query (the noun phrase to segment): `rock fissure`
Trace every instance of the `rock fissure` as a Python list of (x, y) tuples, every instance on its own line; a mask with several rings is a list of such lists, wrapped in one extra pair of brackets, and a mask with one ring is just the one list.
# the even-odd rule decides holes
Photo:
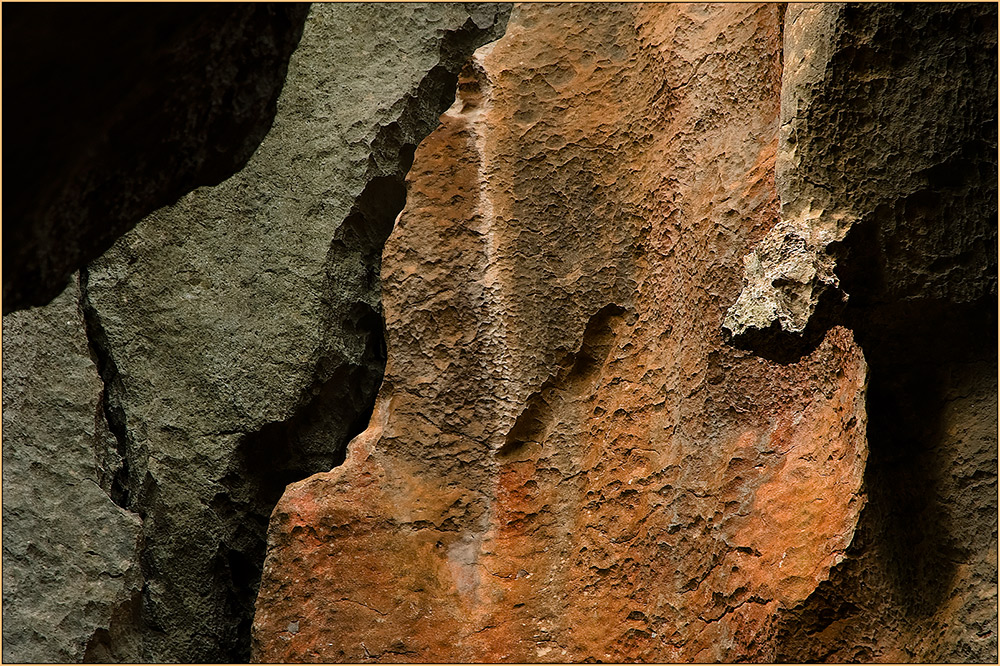
[[(196, 190), (151, 215), (84, 271), (82, 297), (91, 344), (105, 387), (97, 412), (107, 412), (109, 449), (97, 464), (113, 499), (142, 516), (142, 604), (129, 626), (138, 636), (128, 661), (246, 661), (250, 656), (250, 633), (270, 511), (287, 484), (342, 463), (347, 442), (368, 423), (385, 360), (379, 277), (381, 248), (405, 199), (403, 179), (416, 147), (454, 96), (457, 74), (474, 49), (504, 27), (507, 10), (498, 5), (377, 7), (316, 5), (310, 9), (299, 47), (292, 55), (273, 126), (243, 170), (218, 185)], [(93, 650), (118, 650), (101, 639)]]
[[(130, 454), (127, 443), (127, 432), (122, 411), (109, 406), (110, 387), (117, 379), (117, 370), (107, 347), (107, 339), (102, 330), (97, 312), (91, 307), (87, 295), (87, 271), (84, 267), (76, 277), (80, 291), (80, 304), (87, 342), (103, 384), (96, 420), (105, 422), (115, 445), (113, 451), (95, 450), (98, 472), (102, 479), (101, 486), (116, 505), (131, 511), (129, 487)], [(98, 447), (106, 444), (98, 438)]]
[(342, 599), (336, 600), (336, 603), (340, 603), (344, 602), (356, 604), (366, 608), (379, 615), (384, 617), (389, 614), (382, 611), (370, 605), (353, 599), (347, 598)]

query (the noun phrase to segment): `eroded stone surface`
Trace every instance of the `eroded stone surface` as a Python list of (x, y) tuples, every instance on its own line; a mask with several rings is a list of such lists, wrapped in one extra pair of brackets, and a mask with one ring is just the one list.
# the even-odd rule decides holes
[(837, 261), (865, 274), (863, 288), (883, 300), (942, 299), (964, 304), (996, 292), (996, 116), (996, 10), (991, 6), (790, 4), (785, 21), (780, 138), (776, 163), (782, 222), (744, 259), (746, 287), (727, 314), (724, 327), (736, 337), (770, 328), (801, 334), (826, 292), (834, 303), (847, 298), (834, 271)]
[(142, 580), (138, 559), (141, 546), (141, 523), (138, 516), (116, 505), (110, 495), (109, 473), (113, 473), (117, 456), (115, 440), (108, 430), (103, 411), (103, 385), (90, 353), (79, 301), (79, 288), (76, 277), (50, 305), (8, 315), (3, 317), (3, 662), (40, 663), (94, 661), (136, 661), (139, 657), (131, 618), (137, 610)]
[[(873, 368), (868, 404), (871, 413), (869, 429), (870, 457), (865, 483), (869, 496), (855, 538), (842, 563), (809, 599), (790, 611), (780, 624), (777, 662), (823, 661), (838, 662), (989, 663), (996, 660), (997, 585), (996, 496), (997, 386), (996, 359), (980, 346), (976, 359), (943, 363), (928, 355), (928, 361)], [(890, 378), (875, 382), (875, 372)]]
[(712, 661), (773, 658), (776, 613), (807, 598), (843, 556), (864, 501), (860, 489), (866, 456), (864, 396), (867, 366), (849, 331), (835, 327), (811, 354), (784, 366), (725, 345), (720, 323), (741, 287), (737, 261), (775, 224), (778, 204), (774, 183), (782, 47), (779, 5), (669, 5), (517, 6), (503, 39), (478, 51), (441, 126), (416, 150), (406, 206), (385, 248), (382, 275), (388, 354), (385, 377), (369, 428), (352, 441), (345, 465), (290, 486), (273, 513), (253, 635), (255, 661)]
[(122, 434), (127, 464), (119, 478), (126, 505), (144, 514), (146, 584), (143, 611), (144, 660), (235, 661), (248, 658), (250, 618), (263, 555), (266, 521), (285, 484), (340, 462), (345, 442), (364, 427), (380, 379), (383, 363), (378, 268), (381, 246), (403, 201), (402, 179), (416, 144), (430, 131), (453, 98), (457, 73), (474, 50), (502, 30), (506, 12), (498, 5), (317, 5), (312, 8), (299, 46), (292, 57), (272, 130), (243, 170), (217, 187), (198, 189), (146, 219), (86, 270), (86, 301), (109, 390), (111, 425)]
[(782, 202), (782, 220), (745, 259), (747, 285), (727, 315), (726, 326), (751, 349), (769, 355), (791, 344), (778, 331), (804, 333), (800, 354), (837, 321), (851, 328), (869, 363), (869, 465), (864, 482), (869, 499), (846, 559), (807, 601), (782, 618), (777, 661), (996, 661), (997, 489), (996, 352), (997, 206), (996, 7), (991, 5), (791, 5), (786, 16), (781, 131), (777, 159), (777, 183)]

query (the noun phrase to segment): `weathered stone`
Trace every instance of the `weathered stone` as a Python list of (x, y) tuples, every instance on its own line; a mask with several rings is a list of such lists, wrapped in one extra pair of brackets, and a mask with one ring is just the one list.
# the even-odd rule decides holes
[(820, 660), (834, 662), (992, 663), (996, 661), (997, 591), (997, 482), (997, 369), (994, 344), (977, 344), (974, 356), (961, 363), (943, 363), (928, 355), (926, 361), (873, 366), (868, 402), (870, 458), (865, 480), (869, 501), (863, 511), (855, 540), (831, 575), (809, 599), (787, 613), (779, 625), (777, 661), (794, 663)]
[(871, 369), (868, 399), (870, 458), (864, 481), (869, 500), (844, 561), (810, 598), (781, 619), (778, 661), (997, 661), (997, 425), (996, 418), (997, 142), (997, 9), (995, 5), (790, 5), (785, 22), (781, 129), (777, 159), (777, 183), (782, 202), (782, 222), (745, 258), (747, 286), (727, 315), (726, 326), (743, 345), (769, 355), (795, 345), (775, 332), (804, 333), (800, 354), (822, 337), (832, 321), (851, 327)]
[[(269, 135), (243, 172), (149, 217), (53, 304), (4, 319), (4, 661), (238, 661), (250, 657), (251, 617), (257, 661), (997, 661), (996, 5), (690, 5), (520, 6), (505, 39), (478, 52), (454, 92), (457, 74), (476, 46), (499, 34), (507, 16), (494, 6), (316, 6)], [(89, 214), (105, 195), (123, 199), (105, 217), (146, 197), (142, 167), (68, 210)], [(287, 484), (318, 470), (325, 472), (291, 486), (273, 514), (263, 585), (252, 617), (269, 513)], [(70, 159), (46, 192), (72, 185), (81, 163)], [(258, 39), (243, 22), (218, 43)], [(226, 70), (225, 80), (253, 80), (252, 71)], [(259, 34), (270, 59), (280, 36)], [(280, 11), (217, 8), (218, 16)], [(36, 162), (7, 155), (31, 176)]]
[(476, 47), (497, 36), (506, 15), (497, 5), (318, 5), (312, 7), (298, 50), (293, 54), (272, 129), (242, 172), (215, 187), (198, 189), (146, 219), (85, 271), (86, 302), (109, 391), (112, 426), (122, 433), (127, 465), (119, 483), (127, 492), (125, 503), (145, 516), (143, 658), (149, 660), (230, 661), (248, 658), (250, 624), (268, 516), (286, 484), (341, 462), (345, 443), (365, 426), (384, 365), (378, 271), (381, 247), (404, 200), (403, 177), (415, 146), (430, 132), (453, 97), (458, 72)]
[(201, 185), (216, 184), (242, 167), (269, 129), (289, 58), (300, 36), (308, 4), (210, 4), (193, 5), (138, 3), (129, 5), (25, 4), (5, 6), (4, 76), (6, 136), (3, 154), (6, 162), (4, 213), (3, 312), (47, 303), (62, 290), (69, 275), (98, 256), (145, 215)]
[[(900, 5), (790, 4), (785, 22), (781, 125), (776, 170), (782, 220), (745, 259), (746, 288), (728, 312), (724, 326), (735, 337), (769, 329), (801, 334), (824, 294), (841, 286), (834, 269), (838, 258), (864, 274), (861, 287), (881, 300), (942, 299), (958, 303), (971, 302), (996, 292), (997, 239), (996, 218), (996, 8), (989, 5)], [(831, 301), (846, 300), (849, 290)]]
[(406, 205), (384, 251), (382, 271), (388, 362), (372, 421), (351, 444), (343, 466), (290, 486), (273, 513), (253, 633), (255, 661), (701, 661), (771, 659), (780, 610), (794, 607), (816, 590), (851, 542), (864, 497), (860, 491), (866, 456), (864, 394), (867, 366), (849, 331), (833, 328), (813, 352), (785, 366), (726, 345), (721, 319), (741, 288), (737, 262), (777, 221), (774, 160), (778, 129), (782, 7), (775, 5), (664, 5), (519, 5), (502, 40), (479, 50), (442, 125), (416, 150)]
[(3, 661), (40, 663), (120, 660), (135, 661), (138, 657), (131, 619), (137, 610), (142, 580), (138, 560), (141, 541), (140, 518), (112, 502), (106, 476), (99, 473), (101, 462), (116, 457), (114, 438), (108, 432), (103, 410), (103, 385), (91, 357), (79, 302), (79, 289), (76, 276), (52, 304), (3, 317)]

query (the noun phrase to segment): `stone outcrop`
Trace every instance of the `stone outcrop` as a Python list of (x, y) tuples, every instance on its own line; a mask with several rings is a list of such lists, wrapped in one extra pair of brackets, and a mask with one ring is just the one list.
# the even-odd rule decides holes
[[(347, 440), (365, 427), (382, 373), (384, 354), (378, 269), (381, 248), (404, 201), (403, 179), (415, 147), (431, 130), (454, 97), (458, 72), (476, 48), (501, 33), (509, 9), (496, 5), (333, 5), (313, 6), (289, 68), (272, 129), (242, 171), (215, 187), (198, 189), (148, 217), (82, 272), (83, 300), (92, 344), (107, 388), (104, 410), (122, 462), (104, 476), (114, 501), (142, 518), (142, 593), (135, 652), (107, 651), (94, 654), (148, 661), (245, 661), (249, 655), (249, 633), (269, 514), (286, 484), (340, 463)], [(27, 590), (9, 601), (28, 614), (38, 600)], [(21, 496), (4, 496), (4, 510), (21, 511)], [(31, 493), (55, 492), (33, 477)], [(79, 593), (67, 605), (86, 605), (90, 598)], [(15, 404), (9, 414), (17, 422), (24, 418)], [(15, 661), (37, 653), (12, 651)], [(39, 475), (61, 477), (54, 469)]]
[[(3, 317), (4, 661), (456, 662), (993, 661), (997, 660), (997, 5), (843, 4), (369, 5), (205, 8), (193, 33), (186, 8), (139, 8), (167, 18), (131, 35), (183, 72), (144, 77), (132, 95), (110, 89), (151, 65), (137, 58), (95, 92), (120, 103), (83, 145), (58, 126), (19, 164), (53, 196), (45, 220), (103, 219), (101, 234), (64, 235), (47, 221), (14, 249), (51, 258), (43, 272), (8, 264), (22, 281), (4, 282), (5, 311), (61, 293), (52, 303)], [(129, 141), (127, 113), (145, 108), (158, 81), (169, 82), (174, 137), (155, 161), (136, 139), (129, 163), (103, 151)], [(107, 244), (155, 201), (166, 202), (65, 285), (76, 249)], [(39, 175), (58, 144), (91, 152)], [(205, 75), (191, 69), (207, 48), (220, 65)], [(126, 42), (81, 58), (121, 58)], [(179, 62), (163, 44), (187, 45)]]
[(866, 364), (849, 331), (836, 327), (811, 354), (785, 366), (726, 345), (720, 323), (741, 287), (738, 260), (773, 226), (779, 207), (773, 178), (780, 94), (783, 8), (775, 5), (630, 5), (597, 7), (523, 5), (516, 7), (504, 38), (479, 50), (441, 127), (419, 147), (409, 177), (408, 202), (385, 248), (382, 271), (388, 362), (371, 424), (351, 443), (345, 465), (289, 487), (273, 514), (254, 628), (255, 661), (706, 661), (769, 658), (778, 612), (803, 602), (844, 555), (864, 501)]
[(4, 8), (6, 121), (4, 211), (3, 313), (48, 302), (62, 291), (70, 274), (98, 256), (145, 215), (201, 185), (217, 184), (243, 166), (269, 129), (290, 56), (299, 39), (308, 4), (232, 4), (209, 5), (136, 4), (130, 5), (11, 5)]
[(781, 123), (776, 168), (782, 220), (745, 259), (747, 287), (727, 314), (724, 326), (736, 337), (752, 337), (768, 330), (802, 334), (822, 298), (833, 308), (853, 295), (841, 285), (837, 273), (865, 271), (858, 300), (932, 299), (964, 304), (996, 293), (996, 97), (996, 31), (994, 7), (982, 6), (791, 4), (786, 18)]
[(3, 662), (135, 661), (138, 657), (132, 619), (137, 612), (142, 579), (138, 560), (141, 547), (141, 526), (139, 517), (117, 505), (111, 497), (110, 478), (120, 461), (103, 413), (103, 386), (88, 345), (76, 279), (50, 305), (4, 316), (3, 325)]
[[(752, 280), (728, 315), (737, 319), (761, 289), (810, 320), (800, 343), (807, 349), (831, 322), (851, 327), (869, 362), (867, 504), (845, 560), (814, 595), (783, 620), (778, 661), (840, 661), (995, 662), (997, 658), (997, 358), (996, 354), (997, 204), (997, 9), (988, 5), (791, 5), (786, 16), (782, 127), (777, 158), (778, 189), (782, 200), (782, 221), (755, 252), (764, 266), (773, 247), (789, 248), (787, 224), (809, 240), (814, 263), (840, 286), (792, 279), (765, 284)], [(766, 354), (789, 344), (786, 326), (767, 322), (743, 332), (744, 342)]]

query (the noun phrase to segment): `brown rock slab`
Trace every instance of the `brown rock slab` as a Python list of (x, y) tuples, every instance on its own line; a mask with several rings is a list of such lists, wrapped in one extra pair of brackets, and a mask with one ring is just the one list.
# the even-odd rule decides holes
[(254, 661), (709, 661), (772, 658), (777, 613), (806, 599), (844, 556), (864, 503), (866, 363), (849, 330), (833, 327), (813, 352), (783, 365), (726, 345), (720, 324), (741, 288), (739, 260), (777, 221), (778, 200), (774, 177), (780, 100), (783, 9), (776, 5), (671, 5), (517, 6), (502, 40), (479, 50), (463, 76), (458, 97), (438, 128), (416, 151), (406, 204), (383, 254), (382, 280), (388, 354), (385, 376), (369, 428), (352, 442), (344, 465), (289, 487), (272, 516), (253, 632)]

